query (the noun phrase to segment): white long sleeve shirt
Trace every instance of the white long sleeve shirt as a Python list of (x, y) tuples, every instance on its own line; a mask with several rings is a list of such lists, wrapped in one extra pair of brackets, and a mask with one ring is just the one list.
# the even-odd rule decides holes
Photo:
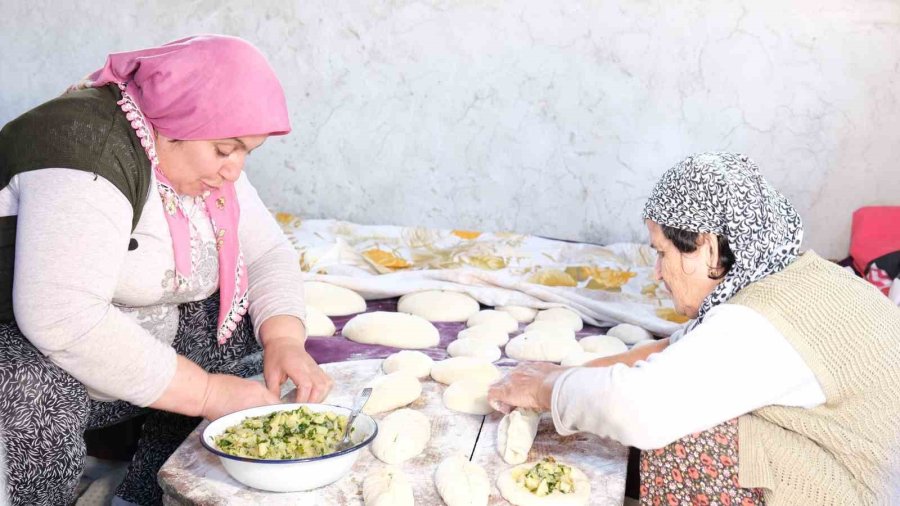
[(810, 369), (782, 334), (760, 314), (746, 306), (723, 304), (711, 309), (702, 323), (663, 350), (629, 367), (621, 363), (610, 367), (574, 368), (563, 373), (554, 385), (551, 408), (555, 429), (562, 435), (583, 431), (615, 439), (623, 444), (643, 449), (661, 448), (689, 434), (704, 430), (767, 405), (779, 405), (811, 408), (825, 403), (824, 392)]
[[(218, 259), (212, 227), (201, 200), (183, 196), (182, 201), (190, 218), (192, 273), (187, 287), (175, 291), (172, 241), (154, 180), (136, 229), (131, 231), (132, 207), (122, 193), (104, 178), (80, 170), (49, 168), (18, 174), (0, 194), (0, 216), (18, 215), (13, 295), (15, 320), (26, 337), (53, 362), (84, 384), (93, 398), (103, 400), (120, 399), (142, 406), (150, 405), (162, 394), (174, 375), (177, 359), (172, 345), (178, 326), (178, 303), (204, 300), (218, 289)], [(248, 310), (257, 332), (264, 319), (281, 314), (306, 317), (297, 254), (257, 195), (245, 174), (235, 184), (241, 211), (238, 233), (248, 272), (250, 306)], [(133, 238), (138, 248), (129, 251), (128, 245)]]

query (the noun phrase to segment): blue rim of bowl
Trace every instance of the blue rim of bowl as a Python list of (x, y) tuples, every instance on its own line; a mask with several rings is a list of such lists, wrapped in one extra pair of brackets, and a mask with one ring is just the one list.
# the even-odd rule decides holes
[[(212, 453), (220, 457), (244, 462), (278, 464), (286, 464), (308, 462), (328, 459), (356, 451), (369, 444), (377, 435), (379, 430), (377, 422), (373, 419), (375, 429), (369, 437), (353, 446), (343, 450), (320, 456), (297, 459), (261, 459), (238, 456), (226, 453), (208, 444), (205, 440), (204, 435), (206, 428), (199, 434), (202, 446)], [(347, 407), (335, 405), (318, 403), (321, 405), (344, 409), (348, 409)]]

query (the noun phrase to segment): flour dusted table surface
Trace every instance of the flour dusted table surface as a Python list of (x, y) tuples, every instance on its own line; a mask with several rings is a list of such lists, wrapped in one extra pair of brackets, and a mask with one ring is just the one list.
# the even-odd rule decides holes
[[(221, 465), (218, 458), (207, 451), (200, 445), (200, 434), (207, 424), (203, 422), (186, 440), (160, 470), (159, 481), (164, 493), (164, 505), (220, 505), (362, 505), (361, 484), (369, 470), (386, 465), (375, 458), (369, 449), (365, 449), (349, 474), (331, 485), (312, 491), (296, 493), (269, 493), (246, 487), (232, 479)], [(409, 407), (422, 411), (432, 421), (432, 437), (424, 453), (399, 465), (411, 480), (417, 505), (443, 505), (433, 482), (434, 469), (443, 458), (456, 453), (463, 454), (484, 467), (493, 484), (500, 472), (510, 467), (501, 459), (496, 450), (496, 430), (500, 417), (498, 413), (485, 417), (454, 412), (444, 408), (441, 398), (444, 386), (428, 379), (423, 381), (423, 396)], [(535, 460), (544, 455), (553, 455), (580, 468), (592, 481), (591, 505), (622, 505), (624, 498), (627, 449), (614, 442), (587, 435), (562, 437), (555, 433), (549, 416), (545, 414), (528, 460)], [(335, 379), (335, 388), (325, 402), (349, 407), (355, 394), (373, 377), (380, 374), (381, 359), (323, 364), (323, 368)], [(493, 485), (490, 505), (508, 504)], [(385, 413), (374, 417), (379, 420), (384, 417)]]

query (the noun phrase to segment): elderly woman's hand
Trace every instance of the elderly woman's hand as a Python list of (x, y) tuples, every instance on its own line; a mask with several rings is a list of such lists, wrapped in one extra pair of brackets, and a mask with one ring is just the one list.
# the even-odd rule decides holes
[(517, 407), (527, 408), (538, 411), (549, 411), (550, 407), (553, 385), (558, 377), (566, 368), (550, 363), (536, 362), (521, 364), (514, 369), (503, 379), (491, 386), (488, 396), (488, 400), (493, 408), (506, 413)]
[(332, 380), (305, 350), (305, 330), (299, 319), (284, 315), (268, 318), (260, 328), (260, 339), (263, 345), (263, 374), (267, 388), (274, 394), (279, 395), (281, 386), (289, 377), (296, 386), (295, 402), (320, 402), (327, 396), (333, 384)]

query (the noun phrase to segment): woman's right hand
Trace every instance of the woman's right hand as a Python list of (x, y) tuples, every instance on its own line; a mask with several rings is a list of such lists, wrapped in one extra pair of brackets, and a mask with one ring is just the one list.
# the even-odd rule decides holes
[(519, 407), (541, 412), (550, 411), (553, 387), (556, 380), (566, 368), (554, 364), (541, 362), (524, 362), (517, 366), (499, 381), (491, 385), (488, 394), (488, 399), (491, 407), (506, 414)]
[(200, 415), (209, 420), (214, 420), (220, 417), (243, 409), (266, 405), (276, 404), (280, 402), (280, 398), (268, 390), (262, 383), (226, 374), (210, 374)]
[(194, 417), (201, 416), (211, 420), (242, 409), (259, 406), (279, 403), (280, 399), (274, 394), (268, 391), (262, 383), (229, 375), (208, 373), (195, 363), (183, 356), (177, 355), (177, 364), (175, 374), (164, 392), (150, 407), (161, 410), (173, 412)]

